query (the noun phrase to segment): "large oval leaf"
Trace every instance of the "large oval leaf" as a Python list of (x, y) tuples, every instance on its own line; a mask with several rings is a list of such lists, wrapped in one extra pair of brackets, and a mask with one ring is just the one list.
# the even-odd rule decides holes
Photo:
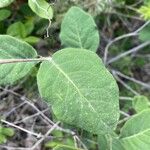
[(55, 114), (57, 118), (67, 123), (77, 126), (93, 133), (99, 134), (104, 133), (110, 133), (116, 126), (118, 120), (119, 114), (118, 89), (117, 85), (114, 79), (104, 66), (102, 62), (98, 56), (93, 52), (82, 49), (75, 49), (67, 48), (69, 49), (64, 49), (54, 54), (51, 61), (43, 62), (39, 70), (37, 80), (40, 93), (47, 102), (52, 105)]
[[(145, 150), (149, 150), (150, 148), (150, 139), (150, 111), (149, 109), (144, 111), (134, 116), (129, 120), (126, 123), (122, 129), (121, 134), (119, 139), (115, 140), (114, 139), (113, 146), (113, 150)], [(121, 147), (122, 147), (122, 149), (118, 149)]]
[[(0, 59), (20, 59), (35, 58), (37, 55), (36, 51), (29, 45), (26, 43), (12, 37), (7, 35), (0, 35)], [(25, 63), (20, 63), (2, 64), (0, 66), (0, 85), (11, 84), (18, 80), (19, 79), (23, 77), (27, 74), (28, 74), (31, 69), (35, 64), (34, 62), (23, 62)]]
[(12, 3), (12, 2), (16, 0), (1, 0), (0, 3), (0, 8), (5, 7)]
[(61, 31), (60, 38), (63, 46), (67, 47), (82, 48), (90, 50), (96, 52), (99, 45), (100, 40), (99, 39), (99, 34), (95, 23), (93, 19), (90, 15), (79, 8), (77, 7), (72, 7), (66, 14), (61, 26)]
[(28, 0), (28, 3), (33, 12), (34, 12), (39, 16), (46, 19), (52, 19), (53, 15), (53, 11), (49, 3), (48, 3), (44, 0)]

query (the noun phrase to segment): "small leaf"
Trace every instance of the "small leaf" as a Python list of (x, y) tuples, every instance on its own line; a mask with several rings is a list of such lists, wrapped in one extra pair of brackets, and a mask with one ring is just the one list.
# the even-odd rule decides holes
[(53, 11), (49, 3), (48, 3), (44, 0), (28, 0), (28, 3), (33, 12), (34, 12), (39, 16), (46, 19), (52, 19), (53, 17)]
[(11, 14), (11, 12), (9, 10), (5, 9), (1, 9), (0, 12), (0, 21), (2, 21), (8, 18)]
[[(0, 35), (0, 58), (1, 60), (6, 59), (22, 59), (33, 58), (37, 57), (37, 54), (33, 47), (28, 44), (10, 36), (6, 35)], [(3, 64), (0, 65), (0, 85), (12, 84), (23, 77), (28, 74), (31, 69), (33, 68), (36, 63), (34, 62), (27, 62), (23, 63), (19, 63)]]
[(14, 1), (16, 0), (0, 0), (0, 8), (5, 7), (9, 5)]
[(33, 19), (31, 19), (27, 21), (24, 25), (26, 30), (26, 34), (29, 35), (31, 34), (34, 28), (34, 24)]
[(93, 19), (90, 15), (79, 8), (77, 7), (72, 7), (66, 14), (61, 26), (61, 31), (60, 38), (63, 46), (67, 47), (80, 48), (87, 49), (96, 52), (100, 42), (99, 35), (96, 25)]
[(14, 135), (14, 130), (10, 128), (3, 128), (2, 130), (2, 134), (6, 136), (10, 136), (10, 137)]
[(149, 3), (145, 3), (147, 4), (141, 6), (138, 10), (139, 13), (141, 13), (141, 15), (145, 20), (149, 20), (150, 18), (150, 1)]
[(23, 40), (31, 44), (35, 44), (39, 42), (40, 40), (40, 38), (32, 36), (28, 36), (30, 37), (27, 37)]
[(60, 145), (60, 143), (52, 141), (51, 141), (47, 143), (46, 142), (45, 147), (50, 148), (54, 148), (59, 145)]
[(37, 78), (38, 86), (41, 96), (52, 106), (54, 113), (58, 119), (63, 121), (69, 124), (74, 125), (81, 128), (93, 133), (97, 134), (112, 133), (112, 130), (115, 128), (118, 121), (119, 113), (118, 88), (116, 82), (112, 76), (105, 67), (99, 57), (93, 52), (82, 49), (76, 49), (68, 48), (59, 51), (52, 56), (52, 60), (43, 62), (39, 70)]
[(135, 96), (132, 103), (133, 107), (136, 111), (138, 113), (146, 109), (150, 108), (150, 103), (147, 97), (143, 96)]
[(150, 41), (150, 25), (147, 26), (142, 30), (139, 32), (139, 39), (144, 42), (149, 41)]
[(27, 36), (26, 29), (23, 23), (19, 21), (20, 22), (16, 22), (12, 24), (11, 24), (7, 30), (7, 34), (13, 36), (14, 37), (21, 38), (25, 38)]
[(4, 135), (0, 133), (0, 144), (6, 143), (7, 141), (6, 137)]
[(135, 115), (130, 119), (126, 122), (121, 131), (120, 138), (113, 141), (113, 148), (111, 149), (116, 150), (149, 150), (150, 148), (150, 114), (150, 110), (145, 110)]

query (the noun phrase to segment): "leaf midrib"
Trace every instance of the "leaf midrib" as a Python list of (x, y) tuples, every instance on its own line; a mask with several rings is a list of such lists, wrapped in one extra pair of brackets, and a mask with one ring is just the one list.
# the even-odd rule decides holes
[(149, 131), (150, 131), (150, 129), (146, 129), (148, 130), (145, 130), (136, 134), (120, 139), (124, 141), (125, 139), (125, 141), (133, 138), (137, 138), (137, 137), (142, 135)]
[(55, 60), (51, 60), (52, 63), (59, 71), (60, 72), (62, 73), (73, 86), (73, 88), (74, 86), (76, 90), (80, 96), (84, 98), (85, 101), (86, 99), (86, 101), (89, 105), (92, 110), (92, 111), (96, 113), (96, 111), (92, 105), (87, 99), (80, 91), (79, 89), (70, 77), (60, 68), (61, 67), (57, 65), (54, 61)]
[(81, 41), (79, 30), (78, 31), (79, 28), (77, 22), (75, 22), (75, 27), (77, 34), (78, 39), (80, 47), (81, 48), (83, 48), (82, 43), (82, 39)]
[[(61, 67), (52, 59), (49, 61), (57, 68), (55, 69), (59, 69), (57, 70), (62, 73), (68, 80), (75, 88), (81, 97), (83, 97), (84, 101), (85, 99), (86, 101), (87, 102), (94, 113), (97, 114), (96, 110), (94, 109), (92, 105), (80, 91), (79, 89), (69, 76), (65, 73)], [(110, 128), (101, 118), (100, 120), (103, 124), (105, 127), (109, 129)]]

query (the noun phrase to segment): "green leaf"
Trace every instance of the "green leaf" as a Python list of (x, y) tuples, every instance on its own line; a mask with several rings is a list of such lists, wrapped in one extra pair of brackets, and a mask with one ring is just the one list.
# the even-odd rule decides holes
[(150, 1), (149, 3), (145, 3), (147, 4), (141, 6), (138, 10), (139, 13), (141, 13), (141, 16), (146, 20), (150, 20)]
[(60, 145), (60, 143), (53, 141), (51, 141), (47, 143), (46, 142), (45, 147), (50, 148), (54, 148), (59, 145)]
[(97, 150), (110, 150), (112, 146), (110, 141), (110, 137), (107, 135), (99, 135), (98, 138), (98, 145), (99, 149)]
[(46, 19), (52, 19), (53, 17), (53, 11), (49, 3), (48, 3), (44, 0), (28, 0), (28, 3), (33, 12), (34, 12), (39, 16)]
[(2, 128), (2, 132), (1, 133), (6, 136), (9, 136), (10, 137), (14, 135), (14, 130), (10, 128)]
[[(117, 137), (116, 139), (113, 139), (112, 146), (111, 150), (128, 150), (124, 148), (122, 142), (121, 144), (121, 139), (120, 141)], [(132, 149), (127, 149), (130, 150)]]
[(11, 12), (9, 10), (5, 9), (1, 9), (0, 12), (0, 21), (2, 21), (8, 18), (11, 14)]
[(63, 46), (67, 47), (80, 48), (87, 49), (96, 52), (99, 45), (99, 40), (100, 42), (99, 35), (99, 34), (95, 23), (92, 17), (88, 14), (79, 8), (77, 7), (72, 7), (66, 14), (61, 26), (61, 31), (60, 38)]
[(34, 28), (34, 23), (33, 19), (29, 19), (31, 20), (27, 20), (27, 21), (24, 25), (26, 30), (26, 34), (29, 35), (31, 34)]
[(54, 113), (58, 119), (63, 121), (69, 124), (79, 127), (88, 131), (96, 134), (111, 133), (114, 128), (115, 128), (118, 121), (119, 113), (118, 88), (116, 82), (112, 76), (105, 67), (102, 62), (100, 58), (93, 52), (82, 49), (67, 48), (59, 51), (53, 55), (51, 61), (47, 61), (42, 63), (37, 76), (38, 85), (41, 96), (52, 106)]
[(133, 107), (136, 111), (138, 113), (146, 109), (150, 108), (150, 103), (147, 97), (143, 96), (135, 96), (132, 103)]
[(46, 143), (45, 147), (54, 149), (55, 150), (81, 150), (83, 149), (79, 149), (73, 146), (68, 145), (60, 142), (55, 142), (51, 141), (47, 143)]
[(5, 7), (9, 5), (14, 1), (16, 0), (0, 0), (0, 8)]
[(150, 25), (147, 26), (142, 30), (139, 32), (139, 39), (144, 42), (149, 41), (150, 41)]
[(6, 143), (7, 141), (6, 137), (2, 134), (0, 134), (0, 144)]
[(7, 34), (12, 36), (15, 37), (20, 38), (24, 38), (28, 35), (27, 34), (25, 27), (23, 23), (19, 21), (20, 22), (16, 22), (12, 24), (11, 24), (7, 30)]
[[(150, 110), (145, 110), (141, 112), (134, 116), (126, 122), (121, 131), (120, 138), (115, 140), (113, 143), (113, 150), (145, 150), (149, 150), (150, 148), (150, 114)], [(120, 148), (121, 147), (123, 148)]]
[[(37, 57), (37, 54), (33, 47), (32, 47), (26, 43), (12, 37), (8, 35), (0, 35), (0, 59), (22, 59), (33, 58)], [(20, 63), (2, 64), (0, 66), (0, 85), (12, 84), (23, 77), (28, 74), (30, 70), (34, 67), (35, 63), (36, 62), (28, 62), (24, 63)]]
[(40, 38), (32, 36), (28, 36), (30, 37), (27, 37), (23, 40), (31, 44), (35, 44), (39, 42), (40, 40)]
[(10, 137), (14, 135), (14, 130), (13, 129), (4, 127), (0, 125), (0, 144), (6, 143), (7, 139), (7, 136)]
[(36, 20), (35, 14), (30, 8), (28, 4), (29, 3), (23, 3), (19, 8), (19, 12), (21, 12), (21, 13), (24, 17), (29, 19), (30, 18), (35, 18)]
[(146, 5), (150, 5), (150, 0), (144, 0), (144, 4)]
[(140, 134), (140, 131), (142, 135), (144, 131), (150, 128), (150, 123), (147, 122), (150, 122), (150, 110), (146, 110), (142, 112), (136, 115), (135, 115), (130, 119), (126, 122), (121, 131), (121, 133), (120, 137), (123, 138), (131, 136), (135, 135), (133, 136), (136, 136), (134, 137), (139, 136), (135, 134)]

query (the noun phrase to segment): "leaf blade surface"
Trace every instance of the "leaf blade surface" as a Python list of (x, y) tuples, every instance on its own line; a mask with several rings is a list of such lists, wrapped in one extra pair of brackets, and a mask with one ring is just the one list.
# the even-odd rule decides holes
[(99, 45), (99, 40), (100, 42), (99, 35), (99, 34), (95, 23), (93, 19), (90, 15), (79, 8), (77, 7), (72, 7), (67, 13), (62, 23), (61, 28), (60, 38), (63, 46), (67, 47), (80, 48), (90, 50), (96, 52)]
[[(0, 58), (1, 60), (6, 59), (24, 59), (33, 58), (37, 57), (37, 54), (33, 47), (28, 44), (10, 36), (6, 35), (0, 35)], [(29, 73), (33, 66), (35, 66), (36, 62), (22, 62), (20, 63), (2, 64), (0, 64), (0, 85), (12, 84), (18, 80), (22, 78)]]
[(119, 116), (118, 89), (115, 81), (111, 75), (104, 66), (98, 56), (93, 52), (81, 49), (75, 49), (67, 48), (69, 49), (64, 49), (54, 54), (51, 61), (43, 62), (39, 70), (37, 78), (39, 90), (41, 95), (48, 103), (52, 105), (54, 112), (58, 119), (70, 124), (77, 126), (86, 130), (97, 134), (101, 133), (112, 132), (116, 125)]

